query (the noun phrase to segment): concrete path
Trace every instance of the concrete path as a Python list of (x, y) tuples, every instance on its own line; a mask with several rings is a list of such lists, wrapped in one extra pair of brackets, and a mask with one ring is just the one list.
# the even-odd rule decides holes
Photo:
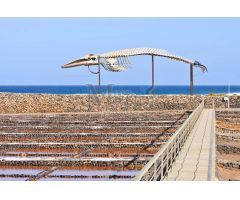
[(178, 180), (181, 181), (200, 181), (215, 180), (215, 117), (213, 109), (204, 109), (201, 114), (187, 140), (169, 172), (165, 180), (172, 181)]

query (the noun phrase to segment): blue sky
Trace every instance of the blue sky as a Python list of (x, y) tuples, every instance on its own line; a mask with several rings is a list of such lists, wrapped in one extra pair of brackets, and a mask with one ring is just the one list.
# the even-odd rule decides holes
[[(97, 76), (89, 73), (87, 68), (83, 67), (67, 69), (61, 69), (61, 65), (90, 53), (104, 53), (109, 51), (127, 48), (144, 47), (161, 48), (180, 56), (199, 61), (208, 67), (210, 73), (202, 74), (199, 70), (195, 69), (195, 75), (194, 80), (196, 85), (222, 85), (226, 84), (239, 85), (240, 66), (239, 62), (240, 50), (240, 18), (0, 18), (0, 75), (1, 73), (0, 85), (74, 85), (97, 84)], [(131, 59), (132, 63), (131, 67), (127, 72), (115, 73), (106, 71), (102, 71), (102, 83), (124, 85), (128, 84), (135, 85), (146, 85), (151, 84), (151, 57), (147, 56), (142, 56)], [(189, 65), (180, 62), (172, 61), (158, 57), (155, 64), (155, 85), (189, 85)]]

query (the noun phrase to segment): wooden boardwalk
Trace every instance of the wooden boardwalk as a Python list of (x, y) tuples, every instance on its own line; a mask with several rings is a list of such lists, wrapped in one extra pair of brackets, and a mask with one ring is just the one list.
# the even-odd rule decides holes
[(204, 109), (201, 114), (182, 149), (180, 153), (173, 164), (171, 169), (169, 170), (168, 174), (165, 179), (167, 181), (200, 181), (215, 180), (215, 120), (215, 113), (213, 109)]

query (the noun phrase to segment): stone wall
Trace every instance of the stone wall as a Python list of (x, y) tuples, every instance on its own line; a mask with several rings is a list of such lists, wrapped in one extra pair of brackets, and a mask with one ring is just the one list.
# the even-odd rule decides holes
[[(205, 99), (205, 103), (206, 107), (211, 107), (212, 105), (213, 100), (214, 102), (215, 108), (227, 108), (227, 101), (224, 101), (224, 96), (220, 95), (221, 96), (206, 96)], [(230, 96), (230, 108), (240, 108), (240, 96)]]
[(227, 168), (232, 169), (233, 168), (240, 169), (240, 161), (236, 161), (226, 160), (219, 159), (217, 162), (218, 166)]
[[(176, 96), (155, 96), (125, 95), (108, 96), (102, 95), (97, 96), (95, 95), (61, 95), (39, 94), (27, 94), (5, 93), (0, 93), (0, 113), (48, 113), (77, 112), (86, 112), (109, 111), (138, 111), (144, 110), (187, 109), (191, 110), (197, 107), (201, 101), (203, 97), (201, 96), (175, 95)], [(205, 96), (206, 107), (211, 107), (214, 100), (215, 104), (215, 108), (225, 108), (227, 104), (223, 100), (223, 96)], [(240, 97), (231, 97), (230, 103), (231, 107), (240, 107)]]

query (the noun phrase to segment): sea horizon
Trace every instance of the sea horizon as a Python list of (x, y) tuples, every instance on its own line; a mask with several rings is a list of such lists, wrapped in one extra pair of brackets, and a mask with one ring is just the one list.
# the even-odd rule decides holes
[[(98, 87), (97, 85), (2, 85), (0, 88), (0, 93), (19, 93), (40, 94), (93, 94), (97, 93)], [(110, 85), (101, 85), (101, 94), (120, 94), (124, 95), (129, 94), (143, 95), (147, 95), (151, 94), (151, 85), (114, 85), (108, 84)], [(215, 94), (235, 94), (240, 95), (240, 85), (230, 85), (230, 89), (228, 85), (194, 85), (194, 94), (202, 95)], [(154, 90), (156, 95), (190, 95), (189, 85), (156, 85)]]

